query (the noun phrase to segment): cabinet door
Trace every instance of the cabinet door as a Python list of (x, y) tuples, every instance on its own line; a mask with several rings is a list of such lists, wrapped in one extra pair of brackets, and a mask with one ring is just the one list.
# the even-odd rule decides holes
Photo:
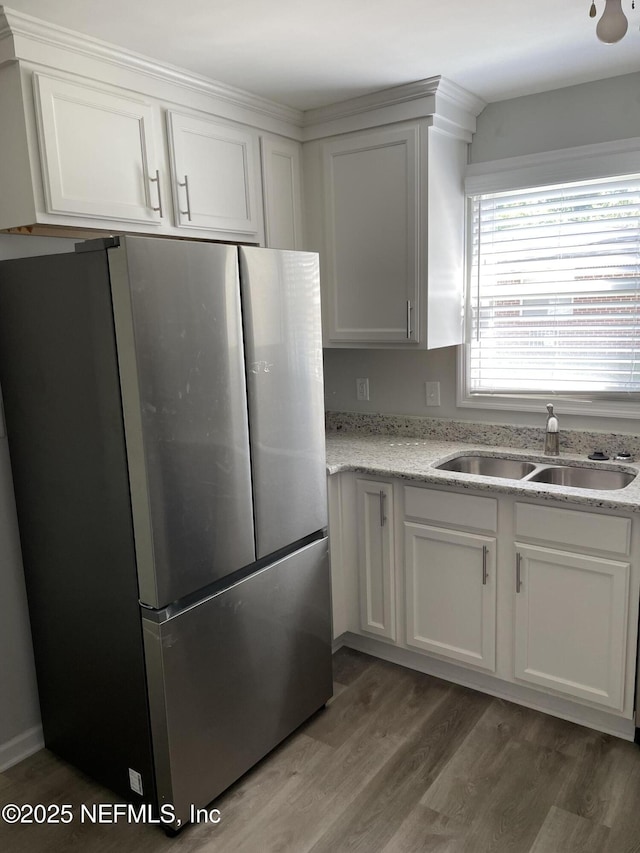
[(515, 676), (519, 679), (618, 710), (622, 710), (628, 618), (629, 563), (516, 543)]
[(255, 134), (240, 127), (198, 118), (170, 111), (167, 116), (176, 224), (181, 226), (249, 235), (256, 235), (260, 229), (257, 150), (257, 139)]
[(360, 622), (363, 630), (394, 640), (396, 639), (393, 518), (393, 493), (391, 484), (361, 480), (357, 480), (359, 571)]
[(34, 83), (46, 211), (53, 214), (63, 214), (159, 225), (162, 214), (153, 145), (153, 127), (152, 108), (150, 104), (124, 94), (116, 94), (65, 80), (34, 74)]
[(405, 522), (405, 572), (407, 628), (407, 644), (458, 661), (464, 661), (493, 672), (495, 667), (496, 605), (496, 540), (493, 538), (413, 523)]
[(303, 248), (302, 225), (301, 148), (299, 143), (279, 137), (261, 137), (261, 156), (265, 225), (265, 245), (271, 248), (299, 250)]
[(323, 166), (325, 178), (326, 230), (326, 251), (324, 275), (328, 307), (326, 335), (329, 342), (416, 344), (419, 338), (419, 242), (418, 237), (419, 129), (417, 125), (352, 135), (325, 144), (323, 151)]

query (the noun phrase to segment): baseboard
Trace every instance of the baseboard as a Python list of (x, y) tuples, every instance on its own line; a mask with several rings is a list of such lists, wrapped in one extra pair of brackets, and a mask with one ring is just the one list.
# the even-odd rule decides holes
[(347, 632), (334, 641), (334, 647), (339, 644), (406, 667), (509, 701), (630, 741), (634, 741), (635, 729), (634, 721), (587, 706), (583, 706), (553, 695), (532, 690), (522, 685), (509, 682), (414, 652), (410, 650), (385, 643), (376, 639)]
[(3, 772), (38, 751), (44, 747), (43, 731), (41, 726), (36, 726), (7, 742), (0, 744), (0, 772)]
[(341, 648), (346, 645), (344, 640), (345, 634), (344, 634), (339, 637), (333, 640), (332, 645), (332, 654), (334, 654)]

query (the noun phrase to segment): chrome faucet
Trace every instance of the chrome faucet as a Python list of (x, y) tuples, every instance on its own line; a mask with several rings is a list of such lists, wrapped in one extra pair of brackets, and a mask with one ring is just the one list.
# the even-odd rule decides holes
[(553, 404), (549, 403), (547, 407), (548, 414), (545, 435), (544, 454), (548, 455), (559, 455), (559, 421), (553, 410)]

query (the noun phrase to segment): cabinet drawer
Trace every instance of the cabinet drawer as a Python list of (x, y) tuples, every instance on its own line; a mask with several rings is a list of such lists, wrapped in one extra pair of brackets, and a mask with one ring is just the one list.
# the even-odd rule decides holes
[(583, 511), (569, 510), (520, 503), (516, 503), (515, 522), (515, 529), (517, 537), (538, 540), (543, 542), (576, 547), (585, 550), (603, 551), (627, 555), (630, 550), (631, 519), (608, 516)]
[(497, 503), (496, 499), (406, 486), (405, 491), (405, 515), (413, 518), (463, 527), (495, 532), (497, 528)]

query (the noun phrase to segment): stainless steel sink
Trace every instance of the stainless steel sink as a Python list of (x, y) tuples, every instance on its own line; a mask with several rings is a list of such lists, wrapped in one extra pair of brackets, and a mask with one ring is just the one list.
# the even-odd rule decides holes
[(531, 482), (537, 482), (585, 489), (606, 490), (622, 489), (631, 483), (636, 477), (635, 473), (614, 470), (563, 465), (564, 466), (543, 467), (527, 478)]
[(624, 488), (634, 481), (638, 472), (631, 469), (627, 471), (600, 467), (587, 467), (571, 464), (550, 464), (546, 462), (534, 462), (518, 459), (468, 454), (464, 454), (435, 465), (439, 470), (506, 479), (521, 480), (583, 489), (604, 490), (615, 490)]
[(495, 457), (467, 455), (469, 456), (460, 456), (435, 466), (441, 470), (486, 476), (513, 479), (520, 479), (536, 470), (537, 465), (525, 461)]

